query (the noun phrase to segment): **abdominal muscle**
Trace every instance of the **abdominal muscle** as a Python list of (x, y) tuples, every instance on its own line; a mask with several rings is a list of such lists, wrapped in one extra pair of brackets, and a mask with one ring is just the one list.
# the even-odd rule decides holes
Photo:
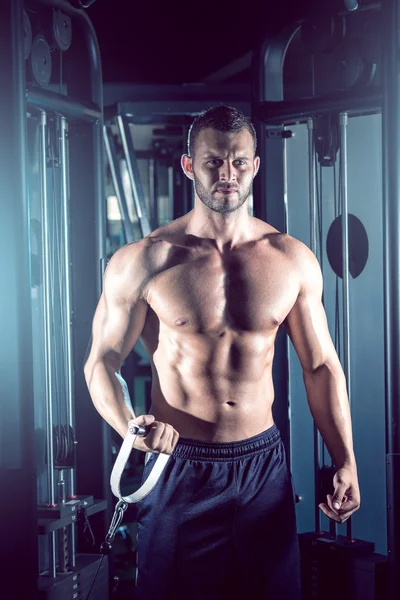
[(178, 432), (181, 437), (214, 442), (227, 442), (243, 440), (260, 433), (273, 425), (272, 406), (274, 395), (272, 376), (272, 362), (276, 332), (266, 334), (240, 333), (229, 330), (212, 334), (190, 334), (177, 332), (161, 327), (157, 349), (152, 356), (152, 368), (153, 372), (151, 413), (159, 421), (171, 424)]

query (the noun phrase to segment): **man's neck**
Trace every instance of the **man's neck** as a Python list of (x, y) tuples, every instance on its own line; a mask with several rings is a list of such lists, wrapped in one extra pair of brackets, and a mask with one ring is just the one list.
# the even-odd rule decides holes
[(186, 233), (199, 237), (214, 240), (218, 249), (221, 253), (225, 250), (229, 250), (240, 244), (252, 240), (252, 228), (251, 219), (248, 210), (247, 201), (237, 211), (222, 214), (211, 210), (202, 204), (196, 204), (194, 210), (189, 213), (187, 224), (185, 229)]

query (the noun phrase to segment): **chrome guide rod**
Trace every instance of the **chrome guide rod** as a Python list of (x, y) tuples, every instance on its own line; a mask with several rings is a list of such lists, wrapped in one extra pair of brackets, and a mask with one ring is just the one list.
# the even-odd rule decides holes
[[(52, 313), (50, 283), (50, 251), (49, 242), (50, 238), (49, 227), (49, 203), (47, 183), (47, 113), (41, 110), (39, 127), (40, 131), (39, 137), (40, 141), (40, 163), (41, 197), (42, 236), (43, 252), (42, 273), (43, 281), (44, 336), (45, 388), (46, 426), (47, 458), (48, 496), (48, 504), (55, 505), (54, 471), (53, 424), (53, 369), (51, 349), (51, 317)], [(54, 531), (49, 536), (49, 573), (52, 578), (56, 578), (56, 537)]]
[[(60, 149), (62, 184), (61, 188), (62, 192), (62, 219), (64, 243), (64, 274), (65, 296), (65, 314), (63, 315), (65, 322), (66, 373), (65, 386), (67, 405), (67, 412), (68, 424), (74, 432), (75, 430), (74, 397), (74, 379), (73, 356), (72, 329), (72, 319), (73, 315), (72, 304), (72, 293), (71, 272), (72, 260), (71, 255), (70, 232), (70, 204), (69, 181), (69, 160), (68, 137), (68, 123), (65, 117), (61, 115), (60, 120)], [(76, 526), (74, 522), (71, 526), (71, 565), (76, 566)], [(72, 498), (76, 493), (75, 477), (76, 476), (75, 469), (69, 469), (69, 494)]]
[(340, 113), (339, 117), (340, 131), (340, 158), (342, 209), (342, 250), (343, 272), (343, 332), (344, 336), (343, 341), (343, 368), (347, 382), (349, 401), (351, 405), (351, 379), (350, 346), (350, 313), (349, 290), (349, 237), (348, 214), (348, 171), (347, 148), (347, 131), (348, 117), (347, 113)]

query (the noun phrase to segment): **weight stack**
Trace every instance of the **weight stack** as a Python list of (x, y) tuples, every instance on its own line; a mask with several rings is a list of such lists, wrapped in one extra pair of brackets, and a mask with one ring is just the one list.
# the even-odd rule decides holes
[[(55, 579), (44, 576), (39, 577), (38, 589), (39, 587), (38, 600), (86, 600), (87, 595), (102, 556), (91, 554), (77, 554), (76, 559), (76, 566), (67, 573), (59, 573)], [(108, 557), (105, 556), (101, 567), (98, 573), (92, 590), (90, 596), (90, 600), (109, 600), (109, 592)]]
[(303, 600), (367, 600), (386, 600), (387, 594), (387, 558), (374, 553), (374, 543), (358, 540), (348, 543), (343, 535), (332, 540), (327, 532), (319, 536), (312, 532), (299, 535)]

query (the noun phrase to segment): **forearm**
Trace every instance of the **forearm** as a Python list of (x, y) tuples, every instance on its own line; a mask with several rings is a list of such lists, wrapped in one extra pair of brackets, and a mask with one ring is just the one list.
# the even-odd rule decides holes
[(335, 465), (338, 469), (344, 467), (356, 468), (353, 446), (351, 417), (345, 378), (339, 362), (331, 364), (325, 363), (313, 372), (304, 372), (304, 378), (310, 410)]
[(88, 362), (85, 366), (85, 376), (88, 387), (94, 406), (101, 416), (124, 438), (126, 434), (129, 420), (136, 418), (132, 408), (128, 407), (125, 401), (122, 387), (115, 374), (115, 368), (104, 361), (99, 360), (92, 363)]

